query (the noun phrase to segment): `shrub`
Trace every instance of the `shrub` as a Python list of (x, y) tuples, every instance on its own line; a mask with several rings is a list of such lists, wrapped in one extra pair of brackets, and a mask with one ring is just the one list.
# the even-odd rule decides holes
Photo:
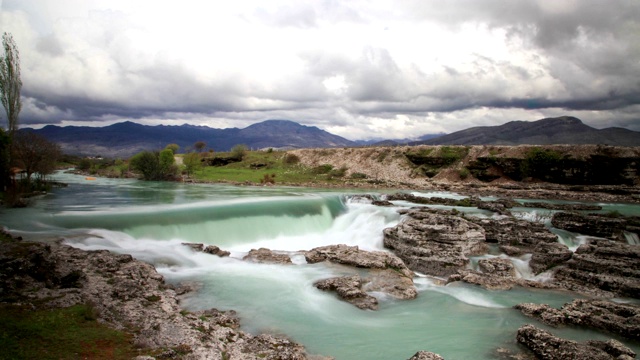
[(263, 184), (275, 184), (275, 180), (276, 174), (264, 174), (263, 178), (259, 181)]
[(468, 168), (464, 167), (463, 168), (459, 170), (459, 175), (460, 179), (464, 180), (468, 178), (470, 174), (470, 172)]
[(357, 173), (352, 173), (350, 176), (350, 178), (355, 179), (366, 179), (367, 177), (367, 175), (363, 173), (355, 172)]
[(232, 147), (230, 157), (239, 161), (243, 159), (246, 154), (248, 150), (247, 146), (243, 144), (239, 144)]
[(333, 168), (333, 166), (329, 164), (322, 164), (324, 165), (320, 165), (311, 169), (311, 173), (316, 174), (326, 174), (330, 172)]
[(331, 178), (335, 177), (339, 178), (344, 177), (345, 174), (348, 169), (346, 167), (342, 167), (338, 169), (334, 169), (328, 172), (328, 176)]
[(300, 162), (300, 158), (297, 155), (293, 154), (286, 154), (283, 160), (284, 164), (291, 165), (297, 164)]

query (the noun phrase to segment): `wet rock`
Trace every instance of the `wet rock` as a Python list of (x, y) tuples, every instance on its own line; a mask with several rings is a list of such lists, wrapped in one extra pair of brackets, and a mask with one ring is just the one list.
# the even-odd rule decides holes
[(513, 264), (509, 259), (499, 258), (491, 258), (487, 259), (482, 259), (478, 261), (478, 267), (482, 272), (487, 274), (491, 274), (503, 277), (515, 277), (516, 273), (515, 268)]
[(366, 293), (362, 288), (363, 283), (361, 277), (357, 275), (352, 276), (348, 276), (331, 278), (318, 281), (314, 284), (318, 289), (326, 291), (334, 291), (342, 299), (352, 304), (361, 309), (377, 310), (378, 306), (378, 300), (374, 297)]
[(494, 219), (478, 218), (469, 217), (469, 220), (480, 226), (484, 229), (487, 243), (496, 243), (503, 247), (508, 246), (520, 248), (523, 252), (532, 252), (534, 247), (539, 243), (554, 243), (558, 241), (558, 236), (552, 233), (542, 224), (514, 218), (507, 218), (498, 220)]
[(623, 230), (625, 230), (627, 222), (623, 219), (592, 215), (586, 215), (575, 213), (558, 212), (554, 214), (551, 222), (554, 227), (561, 229), (586, 235), (605, 238), (615, 240), (624, 240)]
[(277, 253), (265, 248), (258, 249), (254, 249), (250, 250), (248, 254), (242, 260), (258, 263), (283, 264), (292, 264), (291, 258), (286, 254), (281, 254)]
[(393, 269), (407, 277), (412, 278), (414, 274), (403, 262), (400, 258), (391, 253), (382, 251), (367, 251), (361, 250), (356, 246), (341, 245), (332, 245), (315, 248), (304, 253), (307, 262), (311, 264), (326, 261), (360, 268), (379, 269)]
[(204, 253), (206, 253), (219, 256), (220, 257), (226, 257), (230, 255), (230, 252), (225, 250), (221, 250), (218, 246), (212, 245), (208, 245), (210, 246), (206, 246), (203, 250)]
[(457, 274), (452, 274), (447, 280), (447, 284), (452, 282), (463, 281), (467, 283), (481, 286), (489, 290), (508, 290), (519, 284), (516, 279), (497, 275), (486, 274), (471, 270), (458, 270)]
[(437, 354), (431, 352), (423, 351), (419, 351), (410, 358), (409, 360), (443, 360), (445, 359), (441, 356)]
[(595, 295), (604, 296), (624, 296), (640, 298), (640, 246), (601, 239), (590, 239), (588, 243), (581, 245), (567, 262), (556, 270), (554, 275), (557, 282), (567, 289), (587, 293), (591, 291), (596, 291)]
[(415, 208), (406, 212), (406, 219), (396, 226), (384, 230), (384, 246), (390, 249), (412, 270), (433, 276), (448, 276), (465, 267), (469, 262), (468, 256), (484, 253), (487, 249), (484, 240), (484, 231), (481, 227), (450, 212), (446, 213), (422, 208)]
[(599, 205), (581, 204), (561, 204), (557, 203), (537, 202), (524, 202), (521, 206), (529, 208), (540, 208), (552, 210), (573, 211), (591, 211), (600, 210), (603, 208)]
[(315, 263), (327, 261), (361, 269), (369, 269), (363, 277), (358, 276), (359, 283), (358, 288), (364, 291), (377, 292), (382, 292), (399, 299), (414, 299), (418, 294), (412, 279), (414, 275), (399, 258), (391, 253), (382, 251), (367, 251), (361, 250), (356, 246), (349, 246), (343, 244), (339, 245), (332, 245), (315, 248), (305, 253), (305, 258), (308, 263)]
[(559, 309), (553, 308), (545, 304), (537, 304), (525, 303), (516, 305), (515, 308), (519, 310), (524, 314), (537, 319), (546, 324), (554, 326), (570, 325), (575, 326), (588, 327), (607, 332), (617, 334), (630, 339), (640, 340), (640, 306), (629, 304), (622, 304), (604, 300), (589, 300), (577, 299), (572, 302), (564, 305)]
[[(190, 313), (181, 309), (176, 291), (165, 283), (163, 278), (151, 265), (134, 259), (129, 255), (119, 255), (104, 251), (85, 251), (64, 245), (21, 242), (17, 243), (5, 242), (0, 249), (0, 302), (18, 302), (35, 307), (66, 307), (79, 304), (90, 304), (100, 322), (116, 329), (136, 329), (132, 343), (139, 348), (162, 355), (165, 350), (168, 357), (186, 354), (188, 359), (218, 359), (226, 357), (238, 359), (307, 359), (303, 347), (285, 338), (269, 335), (254, 336), (239, 330), (239, 322), (232, 311), (223, 312), (212, 309)], [(22, 270), (15, 265), (21, 265), (23, 272), (18, 276), (6, 276)], [(61, 289), (60, 285), (78, 287)]]
[(517, 336), (517, 341), (531, 350), (539, 359), (558, 360), (589, 359), (597, 360), (614, 359), (620, 355), (613, 355), (622, 351), (634, 353), (628, 348), (611, 350), (614, 354), (610, 353), (603, 349), (593, 346), (588, 343), (579, 343), (575, 341), (563, 339), (555, 336), (548, 332), (531, 325), (524, 325), (518, 329)]
[(532, 271), (536, 274), (541, 273), (557, 265), (564, 263), (572, 257), (573, 253), (565, 245), (555, 242), (557, 243), (540, 243), (536, 245), (529, 265)]
[(617, 359), (632, 359), (636, 357), (636, 353), (634, 352), (619, 341), (614, 339), (610, 339), (606, 341), (592, 340), (588, 340), (587, 343), (589, 345), (600, 349), (611, 355)]

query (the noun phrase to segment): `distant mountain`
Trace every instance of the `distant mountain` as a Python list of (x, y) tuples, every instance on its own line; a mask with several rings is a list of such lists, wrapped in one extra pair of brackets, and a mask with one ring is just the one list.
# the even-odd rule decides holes
[(447, 133), (436, 133), (434, 134), (426, 134), (421, 136), (417, 138), (409, 139), (380, 139), (382, 138), (367, 140), (356, 140), (355, 143), (361, 146), (391, 146), (404, 145), (434, 138), (442, 136)]
[(168, 144), (177, 143), (183, 151), (191, 149), (196, 141), (205, 141), (207, 149), (211, 148), (217, 151), (228, 151), (236, 144), (244, 144), (251, 148), (314, 148), (355, 146), (354, 142), (311, 126), (305, 126), (289, 120), (268, 120), (242, 129), (235, 128), (217, 129), (204, 126), (183, 125), (177, 126), (151, 126), (138, 124), (128, 121), (104, 127), (84, 127), (72, 126), (62, 127), (50, 125), (38, 130), (26, 128), (19, 131), (33, 131), (60, 145), (65, 153), (80, 155), (99, 155), (107, 157), (128, 157), (143, 150), (156, 150), (164, 148)]
[(547, 118), (532, 122), (522, 121), (513, 121), (497, 126), (474, 127), (432, 139), (410, 143), (414, 145), (420, 144), (433, 145), (525, 145), (578, 144), (604, 144), (622, 146), (640, 146), (640, 132), (619, 128), (596, 129), (584, 124), (580, 119), (568, 116), (553, 118)]

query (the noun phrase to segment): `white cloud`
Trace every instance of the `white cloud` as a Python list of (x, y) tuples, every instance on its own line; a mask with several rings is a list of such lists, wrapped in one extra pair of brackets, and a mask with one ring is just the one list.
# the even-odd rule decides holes
[(29, 100), (22, 115), (23, 123), (57, 123), (108, 122), (131, 119), (144, 123), (189, 123), (239, 127), (270, 118), (284, 118), (320, 127), (349, 138), (410, 137), (431, 132), (450, 132), (479, 124), (488, 125), (519, 119), (535, 120), (550, 115), (576, 115), (592, 125), (616, 124), (632, 128), (637, 127), (640, 86), (636, 79), (640, 64), (632, 59), (640, 58), (640, 4), (635, 0), (594, 1), (513, 0), (393, 1), (305, 2), (288, 0), (231, 2), (90, 0), (3, 0), (0, 16), (2, 30), (13, 33), (21, 52), (25, 99)]

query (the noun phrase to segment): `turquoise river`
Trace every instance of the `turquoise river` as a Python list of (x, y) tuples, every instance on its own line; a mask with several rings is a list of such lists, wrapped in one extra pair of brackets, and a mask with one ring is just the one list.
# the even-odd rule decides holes
[[(225, 185), (201, 185), (114, 179), (87, 180), (81, 176), (58, 173), (55, 180), (69, 183), (68, 187), (58, 188), (38, 199), (29, 208), (4, 210), (0, 214), (0, 224), (23, 238), (43, 241), (64, 238), (65, 243), (83, 249), (104, 249), (128, 254), (154, 265), (168, 282), (196, 281), (202, 284), (201, 290), (182, 301), (188, 310), (215, 308), (237, 310), (245, 331), (284, 334), (305, 346), (309, 353), (332, 356), (339, 360), (360, 359), (407, 359), (419, 350), (433, 351), (448, 359), (493, 359), (497, 348), (518, 349), (515, 339), (516, 329), (526, 323), (533, 323), (560, 336), (577, 340), (611, 338), (598, 332), (571, 328), (553, 329), (525, 317), (511, 307), (522, 302), (546, 303), (558, 307), (577, 296), (569, 293), (518, 289), (506, 291), (488, 291), (476, 286), (454, 283), (443, 286), (424, 276), (414, 279), (420, 295), (415, 300), (401, 301), (375, 294), (380, 300), (379, 311), (364, 311), (337, 299), (334, 295), (314, 288), (313, 282), (341, 273), (340, 267), (327, 264), (307, 264), (298, 251), (331, 244), (356, 245), (365, 250), (383, 250), (382, 229), (396, 225), (402, 219), (396, 211), (413, 204), (397, 202), (394, 207), (379, 207), (351, 200), (351, 195), (367, 193), (361, 190), (327, 190), (285, 187), (237, 187)], [(241, 260), (248, 250), (261, 247), (288, 252), (295, 266), (247, 263)], [(232, 253), (226, 258), (193, 252), (184, 242), (213, 244)], [(514, 215), (533, 221), (549, 221), (549, 210), (523, 208), (514, 210)], [(581, 236), (553, 229), (560, 241), (575, 249), (585, 238)], [(622, 213), (640, 215), (640, 205), (602, 204), (604, 211), (616, 210)], [(522, 277), (532, 278), (526, 257), (512, 259)], [(463, 197), (452, 193), (412, 192), (420, 196)], [(458, 208), (475, 216), (494, 216), (488, 212), (474, 209)], [(640, 344), (618, 338), (638, 353)], [(544, 273), (535, 279), (545, 281)]]

